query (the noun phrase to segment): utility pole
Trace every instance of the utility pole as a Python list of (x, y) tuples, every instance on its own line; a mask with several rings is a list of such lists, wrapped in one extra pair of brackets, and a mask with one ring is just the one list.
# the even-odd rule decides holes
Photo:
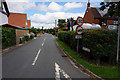
[[(118, 28), (117, 32), (118, 30), (118, 34), (117, 47), (117, 58), (116, 56), (117, 65), (119, 62), (119, 38), (120, 34), (119, 36), (120, 32), (120, 13), (118, 13), (118, 25), (117, 30)], [(119, 6), (120, 4), (120, 0), (118, 4)], [(120, 6), (119, 7), (120, 9)], [(119, 12), (120, 12), (120, 11), (119, 10)]]
[[(56, 18), (55, 20), (55, 29), (56, 27)], [(55, 36), (56, 34), (56, 28), (55, 30)]]

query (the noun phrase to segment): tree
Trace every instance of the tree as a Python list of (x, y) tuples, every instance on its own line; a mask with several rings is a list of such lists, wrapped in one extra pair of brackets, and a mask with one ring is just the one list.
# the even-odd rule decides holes
[(101, 2), (100, 5), (101, 5), (100, 10), (104, 10), (104, 9), (108, 8), (108, 10), (106, 14), (105, 13), (104, 17), (111, 17), (118, 18), (120, 15), (120, 1), (118, 2), (110, 2), (110, 0), (107, 1), (109, 2)]
[(64, 19), (58, 19), (58, 26), (60, 26), (60, 28), (63, 28), (65, 23), (66, 23), (66, 20)]

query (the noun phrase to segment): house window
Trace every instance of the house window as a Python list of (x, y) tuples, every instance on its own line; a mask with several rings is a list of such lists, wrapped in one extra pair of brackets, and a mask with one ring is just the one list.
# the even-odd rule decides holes
[(102, 25), (105, 26), (107, 24), (104, 22), (102, 22)]
[(118, 23), (118, 21), (114, 21), (114, 23), (113, 24), (117, 25)]

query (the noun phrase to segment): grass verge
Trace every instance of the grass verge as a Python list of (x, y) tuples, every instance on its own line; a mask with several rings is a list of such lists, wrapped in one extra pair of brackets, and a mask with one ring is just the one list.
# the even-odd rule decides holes
[(97, 75), (105, 79), (110, 79), (108, 80), (112, 79), (110, 80), (119, 79), (120, 80), (119, 70), (117, 66), (109, 66), (111, 67), (107, 66), (96, 66), (98, 65), (91, 64), (86, 61), (82, 59), (81, 58), (81, 57), (76, 55), (75, 53), (76, 52), (69, 48), (71, 47), (68, 46), (57, 38), (56, 39), (56, 40), (63, 49), (73, 58), (80, 64), (83, 65), (83, 66)]

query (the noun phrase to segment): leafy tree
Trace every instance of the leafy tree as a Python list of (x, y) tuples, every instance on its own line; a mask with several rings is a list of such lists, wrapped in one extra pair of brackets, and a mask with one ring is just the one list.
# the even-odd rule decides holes
[(58, 26), (60, 26), (60, 28), (63, 28), (66, 22), (66, 20), (64, 19), (58, 19)]
[(104, 9), (108, 8), (108, 12), (103, 16), (105, 17), (113, 17), (118, 18), (116, 17), (120, 16), (120, 1), (118, 2), (110, 2), (110, 0), (106, 1), (108, 2), (101, 2), (100, 5), (101, 5), (100, 10), (104, 10)]

